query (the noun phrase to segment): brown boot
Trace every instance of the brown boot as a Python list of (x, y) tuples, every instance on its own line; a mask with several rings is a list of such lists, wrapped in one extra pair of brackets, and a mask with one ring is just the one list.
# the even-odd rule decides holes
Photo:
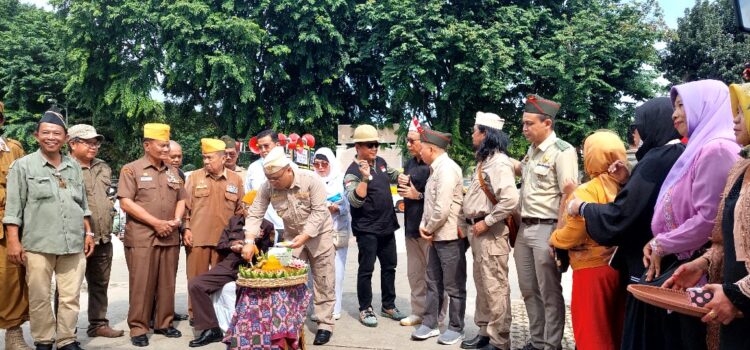
[(118, 330), (114, 329), (107, 325), (99, 327), (93, 332), (89, 332), (89, 337), (98, 337), (113, 338), (120, 337), (124, 335), (124, 330)]
[(34, 349), (25, 342), (22, 329), (19, 327), (14, 327), (6, 330), (5, 338), (6, 350), (32, 350)]

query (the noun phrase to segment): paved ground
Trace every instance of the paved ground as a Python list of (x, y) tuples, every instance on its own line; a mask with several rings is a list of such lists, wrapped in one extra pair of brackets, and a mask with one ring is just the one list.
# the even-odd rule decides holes
[[(337, 321), (331, 342), (325, 346), (316, 347), (311, 345), (314, 336), (315, 324), (309, 321), (306, 328), (306, 337), (309, 349), (407, 349), (411, 350), (432, 349), (459, 349), (459, 345), (448, 346), (438, 345), (435, 338), (421, 342), (411, 341), (409, 335), (413, 331), (413, 327), (401, 327), (397, 322), (381, 318), (378, 328), (369, 328), (359, 325), (355, 284), (356, 285), (357, 252), (356, 245), (352, 239), (347, 260), (342, 318)], [(126, 321), (128, 305), (128, 277), (121, 243), (116, 241), (109, 296), (110, 297), (109, 318), (114, 328), (127, 329)], [(517, 277), (511, 256), (510, 263), (510, 273), (513, 322), (511, 332), (513, 348), (525, 345), (528, 335), (528, 322), (525, 309), (517, 285)], [(81, 312), (78, 324), (79, 341), (84, 349), (140, 349), (131, 345), (127, 335), (118, 339), (87, 338), (85, 330), (88, 324), (86, 311), (88, 295), (84, 288), (81, 298)], [(403, 242), (403, 234), (398, 232), (399, 263), (396, 278), (397, 299), (396, 304), (404, 313), (409, 311), (409, 289), (406, 274), (406, 258)], [(187, 321), (176, 322), (176, 326), (183, 334), (183, 338), (171, 339), (158, 335), (150, 335), (150, 349), (188, 349), (187, 342), (193, 338), (193, 332)], [(476, 295), (473, 280), (470, 273), (467, 283), (466, 337), (473, 337), (478, 329), (473, 323)], [(181, 313), (187, 313), (185, 269), (184, 270), (184, 252), (181, 257), (177, 283), (176, 310)], [(378, 310), (380, 297), (379, 269), (376, 265), (376, 274), (373, 279), (373, 306)], [(568, 315), (563, 345), (563, 349), (575, 349)], [(571, 287), (570, 272), (563, 276), (563, 286), (566, 302), (569, 303)], [(201, 348), (209, 350), (224, 349), (223, 344), (214, 344)], [(27, 342), (31, 343), (27, 322), (24, 326)], [(0, 348), (5, 348), (4, 337), (0, 337)], [(471, 261), (470, 252), (466, 257)]]

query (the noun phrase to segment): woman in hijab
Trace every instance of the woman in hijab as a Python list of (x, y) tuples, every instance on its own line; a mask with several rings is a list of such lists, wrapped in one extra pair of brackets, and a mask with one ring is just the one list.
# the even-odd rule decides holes
[[(732, 109), (734, 116), (734, 131), (737, 143), (744, 147), (741, 153), (742, 159), (736, 163), (730, 172), (723, 193), (712, 235), (712, 246), (701, 258), (680, 266), (663, 286), (678, 289), (692, 287), (700, 283), (704, 275), (708, 273), (710, 284), (703, 286), (703, 290), (708, 290), (714, 293), (714, 298), (705, 306), (711, 310), (702, 320), (715, 326), (709, 328), (708, 349), (750, 349), (750, 337), (746, 334), (750, 329), (750, 318), (736, 318), (740, 310), (746, 315), (750, 315), (750, 280), (748, 276), (750, 249), (750, 218), (747, 214), (750, 210), (750, 195), (747, 191), (750, 187), (750, 160), (748, 156), (750, 139), (750, 84), (737, 85), (732, 83), (730, 90)], [(717, 332), (716, 325), (721, 325)]]
[(321, 177), (326, 185), (327, 193), (328, 208), (332, 216), (334, 232), (334, 245), (336, 249), (335, 260), (335, 269), (336, 273), (335, 286), (336, 299), (333, 316), (336, 321), (341, 317), (341, 309), (344, 273), (350, 235), (351, 233), (349, 211), (349, 205), (344, 194), (343, 179), (343, 175), (339, 169), (339, 163), (336, 158), (331, 149), (323, 147), (318, 149), (315, 153), (313, 159), (313, 164), (315, 172)]
[[(638, 162), (628, 180), (613, 202), (608, 204), (584, 203), (575, 197), (568, 207), (570, 215), (581, 215), (584, 219), (589, 237), (597, 243), (606, 246), (617, 246), (616, 252), (609, 265), (619, 270), (626, 284), (639, 283), (645, 270), (642, 261), (642, 247), (653, 237), (650, 224), (659, 190), (670, 169), (685, 149), (671, 119), (673, 110), (670, 98), (660, 97), (648, 101), (635, 110), (635, 127), (642, 140), (642, 144), (636, 154)], [(661, 331), (663, 310), (648, 305), (627, 294), (626, 299), (626, 315), (621, 349), (632, 350), (665, 349), (664, 342)]]
[[(573, 285), (571, 305), (572, 323), (577, 348), (581, 350), (614, 350), (619, 348), (623, 324), (625, 295), (619, 272), (608, 265), (613, 252), (609, 247), (599, 245), (588, 236), (583, 217), (566, 215), (563, 227), (554, 231), (550, 238), (550, 244), (556, 248), (568, 250), (573, 273)], [(579, 186), (574, 192), (575, 198), (591, 203), (608, 203), (613, 201), (622, 186), (608, 171), (609, 167), (617, 161), (624, 163), (627, 159), (625, 147), (618, 135), (608, 130), (602, 130), (594, 133), (585, 139), (583, 150), (584, 169), (591, 180)]]
[[(688, 145), (669, 173), (660, 190), (651, 225), (654, 236), (643, 248), (644, 266), (648, 268), (645, 277), (646, 282), (663, 283), (679, 265), (693, 260), (709, 242), (722, 191), (730, 169), (738, 158), (739, 148), (734, 137), (728, 86), (716, 80), (702, 80), (674, 86), (670, 94), (674, 107), (673, 122), (680, 135), (688, 138)], [(697, 318), (681, 315), (670, 315), (668, 322), (671, 330), (663, 332), (668, 348), (693, 349), (706, 349), (705, 328)]]

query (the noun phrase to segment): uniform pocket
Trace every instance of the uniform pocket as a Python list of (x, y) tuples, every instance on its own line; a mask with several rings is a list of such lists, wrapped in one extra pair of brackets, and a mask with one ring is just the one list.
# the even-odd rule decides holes
[(53, 197), (52, 179), (49, 177), (29, 177), (27, 179), (29, 198), (31, 200), (43, 200), (48, 199)]
[(196, 187), (193, 192), (193, 196), (196, 197), (207, 197), (210, 193), (210, 191), (208, 187)]
[(158, 199), (158, 192), (156, 182), (152, 181), (141, 181), (137, 184), (138, 186), (138, 191), (136, 195), (136, 199), (140, 201), (146, 202), (150, 202)]

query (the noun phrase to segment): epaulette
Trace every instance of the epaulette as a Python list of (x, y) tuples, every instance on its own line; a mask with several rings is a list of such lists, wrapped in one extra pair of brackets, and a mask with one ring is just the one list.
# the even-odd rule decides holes
[(560, 151), (564, 151), (568, 149), (568, 148), (572, 148), (573, 146), (567, 142), (561, 139), (557, 139), (555, 142), (555, 144), (558, 148)]

